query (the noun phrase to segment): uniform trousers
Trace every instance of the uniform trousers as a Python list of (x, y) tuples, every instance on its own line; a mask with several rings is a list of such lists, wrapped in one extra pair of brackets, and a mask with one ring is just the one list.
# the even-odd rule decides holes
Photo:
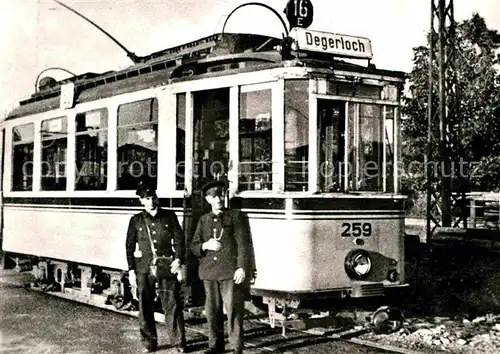
[(208, 324), (209, 334), (209, 348), (217, 352), (223, 352), (224, 346), (224, 322), (223, 305), (226, 312), (228, 323), (228, 332), (229, 340), (235, 353), (242, 353), (243, 347), (243, 321), (244, 299), (243, 293), (241, 285), (235, 284), (233, 279), (225, 280), (203, 280), (204, 284), (206, 296), (205, 310)]
[[(180, 294), (180, 284), (174, 277), (173, 279), (159, 278), (158, 285), (159, 295), (165, 318), (166, 329), (171, 345), (185, 347), (185, 333), (182, 300)], [(139, 307), (139, 320), (141, 339), (145, 345), (157, 346), (157, 335), (156, 326), (154, 318), (155, 282), (155, 278), (148, 274), (137, 274), (137, 280)]]

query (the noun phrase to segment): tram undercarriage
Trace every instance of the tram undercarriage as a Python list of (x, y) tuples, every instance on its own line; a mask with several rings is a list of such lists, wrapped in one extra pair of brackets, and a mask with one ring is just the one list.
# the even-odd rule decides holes
[(13, 269), (18, 272), (30, 272), (33, 276), (33, 281), (30, 286), (45, 292), (55, 292), (66, 293), (69, 297), (73, 296), (76, 300), (92, 304), (111, 304), (118, 310), (125, 310), (134, 308), (133, 301), (132, 290), (124, 272), (119, 270), (106, 269), (98, 266), (86, 265), (19, 254), (14, 254), (8, 253), (4, 255), (4, 269)]
[[(280, 327), (284, 336), (287, 329), (306, 330), (333, 327), (343, 328), (355, 325), (371, 329), (376, 333), (385, 333), (399, 330), (403, 323), (402, 314), (394, 301), (406, 289), (408, 285), (384, 287), (380, 284), (356, 284), (351, 288), (314, 292), (289, 292), (269, 291), (261, 289), (251, 289), (244, 308), (253, 319), (258, 318), (272, 328)], [(124, 271), (105, 269), (97, 266), (85, 265), (18, 254), (4, 254), (3, 261), (5, 269), (13, 269), (17, 272), (31, 272), (34, 278), (30, 288), (44, 292), (62, 294), (65, 298), (100, 307), (112, 306), (118, 311), (137, 311), (137, 300), (133, 295), (136, 289), (132, 288)], [(204, 317), (203, 306), (199, 306), (199, 299), (195, 302), (197, 306), (193, 305), (191, 287), (183, 284), (182, 291), (185, 301), (185, 311), (188, 317)], [(161, 313), (161, 307), (158, 301), (156, 310)], [(371, 296), (366, 293), (367, 289), (371, 292)], [(383, 305), (390, 302), (391, 306)], [(377, 292), (372, 290), (378, 288)]]

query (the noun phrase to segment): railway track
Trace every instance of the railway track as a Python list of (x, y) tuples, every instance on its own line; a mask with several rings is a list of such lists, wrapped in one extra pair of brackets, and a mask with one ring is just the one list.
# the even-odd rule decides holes
[[(339, 342), (348, 345), (372, 349), (372, 351), (360, 350), (359, 353), (371, 353), (375, 352), (386, 353), (413, 354), (424, 354), (421, 352), (392, 346), (384, 345), (375, 342), (363, 340), (355, 337), (367, 332), (368, 328), (318, 328), (306, 330), (287, 328), (285, 333), (281, 327), (272, 328), (261, 318), (247, 317), (245, 321), (245, 349), (250, 353), (291, 353), (297, 350), (332, 342)], [(30, 284), (17, 281), (13, 278), (4, 282), (14, 285), (28, 287), (33, 291), (42, 292), (49, 295), (81, 303), (130, 316), (137, 317), (139, 312), (118, 310), (113, 306), (105, 303), (102, 296), (95, 296), (87, 297), (81, 296), (80, 292), (69, 289), (63, 293), (59, 292), (45, 291), (39, 288), (30, 286)], [(193, 353), (203, 349), (206, 345), (207, 332), (205, 326), (206, 320), (201, 316), (201, 311), (191, 311), (186, 313), (186, 331), (199, 335), (199, 343), (194, 343)], [(155, 316), (156, 322), (163, 323), (163, 315), (156, 312)], [(13, 271), (12, 275), (21, 274)]]
[[(245, 328), (245, 349), (252, 353), (290, 353), (315, 345), (325, 344), (331, 342), (340, 342), (352, 346), (356, 346), (372, 350), (371, 352), (407, 354), (422, 354), (422, 352), (380, 344), (375, 342), (363, 340), (355, 337), (367, 332), (370, 329), (364, 328), (353, 328), (349, 329), (333, 328), (318, 328), (310, 330), (288, 329), (285, 336), (281, 328), (272, 328), (264, 322), (254, 319), (250, 320), (246, 319), (244, 324)], [(188, 322), (186, 324), (186, 331), (193, 332), (208, 338), (208, 332), (199, 324), (193, 325)], [(368, 352), (362, 350), (359, 352)]]

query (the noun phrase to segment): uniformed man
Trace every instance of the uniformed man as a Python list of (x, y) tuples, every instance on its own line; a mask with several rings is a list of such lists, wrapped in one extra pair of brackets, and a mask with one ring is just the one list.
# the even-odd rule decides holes
[(224, 182), (216, 181), (205, 185), (202, 189), (205, 199), (210, 205), (212, 210), (200, 218), (190, 247), (193, 254), (200, 258), (199, 275), (204, 284), (206, 296), (205, 311), (209, 329), (209, 349), (204, 353), (224, 353), (224, 321), (222, 303), (227, 313), (229, 340), (233, 347), (234, 353), (242, 353), (243, 345), (243, 318), (245, 281), (248, 271), (250, 249), (249, 234), (245, 226), (242, 214), (237, 211), (223, 208), (223, 202)]
[[(157, 334), (154, 316), (154, 302), (156, 294), (156, 283), (158, 284), (159, 296), (164, 312), (167, 331), (171, 344), (180, 352), (184, 352), (185, 342), (185, 333), (182, 302), (180, 294), (180, 281), (182, 281), (185, 247), (184, 236), (176, 216), (173, 211), (160, 208), (158, 199), (154, 187), (141, 183), (136, 192), (145, 210), (131, 217), (129, 224), (126, 241), (126, 252), (129, 270), (129, 279), (132, 286), (137, 286), (139, 306), (139, 320), (141, 340), (143, 345), (143, 352), (154, 352), (157, 348)], [(154, 274), (153, 256), (166, 260), (170, 265), (170, 272), (166, 272)]]

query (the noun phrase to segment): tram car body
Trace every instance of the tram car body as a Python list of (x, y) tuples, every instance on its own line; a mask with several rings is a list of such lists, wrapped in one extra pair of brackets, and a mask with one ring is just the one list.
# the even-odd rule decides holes
[[(201, 211), (199, 190), (205, 182), (216, 179), (227, 180), (231, 206), (242, 210), (247, 217), (253, 243), (257, 276), (251, 288), (252, 295), (263, 298), (272, 313), (283, 307), (299, 308), (323, 299), (336, 306), (346, 299), (372, 299), (406, 287), (404, 268), (404, 198), (399, 192), (398, 165), (400, 153), (400, 95), (405, 78), (405, 73), (378, 69), (370, 63), (355, 64), (335, 58), (321, 48), (322, 38), (331, 34), (309, 31), (311, 36), (320, 36), (317, 49), (302, 51), (297, 45), (287, 59), (277, 50), (282, 43), (279, 39), (251, 34), (219, 34), (150, 55), (140, 63), (119, 71), (80, 75), (40, 89), (11, 111), (3, 123), (3, 218), (2, 249), (10, 259), (37, 259), (47, 272), (51, 265), (57, 271), (53, 277), (64, 287), (77, 279), (83, 290), (98, 270), (113, 274), (115, 283), (121, 281), (120, 272), (127, 269), (125, 250), (126, 230), (130, 217), (141, 209), (134, 193), (138, 181), (146, 174), (156, 178), (161, 206), (175, 210), (185, 230), (188, 243)], [(38, 276), (50, 277), (50, 272)]]

